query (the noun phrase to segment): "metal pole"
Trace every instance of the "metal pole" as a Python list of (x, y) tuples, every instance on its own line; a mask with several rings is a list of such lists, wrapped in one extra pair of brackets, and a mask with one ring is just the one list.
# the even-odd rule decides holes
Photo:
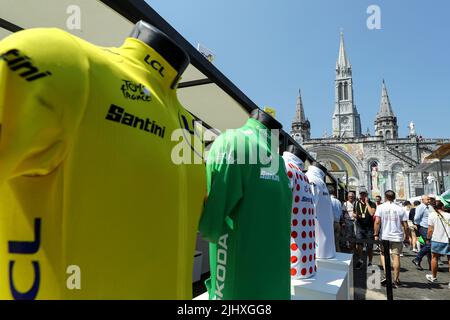
[(387, 300), (392, 301), (393, 299), (392, 277), (391, 271), (391, 267), (390, 246), (390, 242), (386, 240), (382, 240), (384, 254), (385, 262), (386, 283), (386, 286)]
[(440, 165), (441, 174), (440, 189), (439, 187), (440, 191), (441, 194), (445, 192), (444, 181), (444, 173), (442, 159), (439, 159)]

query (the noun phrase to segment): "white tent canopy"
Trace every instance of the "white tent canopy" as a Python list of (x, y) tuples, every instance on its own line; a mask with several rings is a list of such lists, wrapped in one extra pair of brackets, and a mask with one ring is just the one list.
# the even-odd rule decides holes
[[(134, 23), (123, 16), (101, 1), (95, 0), (46, 0), (44, 6), (42, 1), (28, 0), (1, 0), (0, 5), (1, 18), (5, 21), (25, 29), (39, 27), (55, 27), (60, 28), (95, 44), (102, 46), (120, 46), (132, 30)], [(178, 92), (180, 101), (190, 112), (210, 126), (223, 131), (229, 128), (236, 128), (242, 126), (248, 117), (248, 111), (227, 93), (210, 80), (205, 84), (198, 84), (180, 88)], [(183, 83), (189, 82), (193, 84), (202, 80), (208, 80), (208, 77), (191, 64), (181, 78)], [(0, 28), (0, 39), (10, 34), (5, 28)], [(74, 14), (79, 14), (80, 18), (79, 30), (74, 22)]]

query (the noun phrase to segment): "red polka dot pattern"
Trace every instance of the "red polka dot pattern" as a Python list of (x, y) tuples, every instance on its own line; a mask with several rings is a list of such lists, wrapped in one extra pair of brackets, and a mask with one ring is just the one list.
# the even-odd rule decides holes
[[(292, 279), (302, 279), (312, 277), (315, 273), (315, 261), (313, 258), (315, 249), (313, 244), (316, 240), (310, 237), (313, 235), (314, 223), (312, 215), (314, 213), (312, 201), (308, 200), (312, 197), (308, 179), (295, 162), (286, 161), (286, 171), (292, 186), (293, 203), (291, 217), (291, 243), (290, 247), (291, 251), (290, 259), (291, 267), (291, 275)], [(299, 219), (298, 213), (302, 214), (301, 219)]]

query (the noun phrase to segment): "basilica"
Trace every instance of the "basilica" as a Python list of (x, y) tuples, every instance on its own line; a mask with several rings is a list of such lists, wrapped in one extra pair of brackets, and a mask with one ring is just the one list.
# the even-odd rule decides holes
[(372, 198), (378, 195), (383, 195), (385, 191), (390, 189), (395, 191), (399, 200), (407, 199), (424, 194), (426, 180), (423, 172), (418, 172), (413, 169), (443, 143), (449, 143), (449, 139), (426, 139), (417, 135), (414, 124), (410, 123), (409, 135), (405, 137), (399, 137), (397, 118), (389, 98), (387, 87), (384, 80), (382, 84), (380, 107), (374, 122), (375, 128), (374, 136), (369, 133), (363, 134), (361, 128), (361, 119), (354, 101), (352, 66), (346, 52), (343, 33), (341, 31), (339, 53), (336, 65), (335, 92), (334, 112), (332, 116), (332, 134), (319, 138), (311, 138), (311, 123), (306, 117), (300, 91), (297, 101), (295, 118), (292, 123), (291, 135), (335, 176), (348, 185), (349, 190), (358, 192), (358, 188), (365, 187)]

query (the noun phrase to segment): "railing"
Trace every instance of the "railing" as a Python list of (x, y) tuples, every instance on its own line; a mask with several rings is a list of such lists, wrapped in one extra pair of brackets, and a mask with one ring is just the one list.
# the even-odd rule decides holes
[(386, 140), (381, 136), (368, 136), (366, 137), (348, 138), (338, 137), (316, 138), (310, 139), (305, 141), (304, 144), (330, 143), (333, 144), (351, 143), (372, 142), (382, 142), (386, 141), (388, 145), (415, 144), (417, 143), (422, 144), (439, 144), (450, 143), (450, 139), (423, 139), (417, 142), (415, 138), (410, 138), (390, 139)]
[(386, 145), (386, 150), (395, 156), (399, 158), (405, 162), (415, 167), (415, 166), (419, 165), (419, 162), (400, 152), (396, 150), (391, 148), (390, 146)]
[(384, 141), (382, 137), (371, 137), (349, 138), (340, 138), (338, 137), (334, 138), (328, 137), (330, 138), (318, 138), (310, 139), (304, 142), (304, 144), (316, 144), (320, 143), (339, 144), (352, 143), (373, 142), (382, 142)]

